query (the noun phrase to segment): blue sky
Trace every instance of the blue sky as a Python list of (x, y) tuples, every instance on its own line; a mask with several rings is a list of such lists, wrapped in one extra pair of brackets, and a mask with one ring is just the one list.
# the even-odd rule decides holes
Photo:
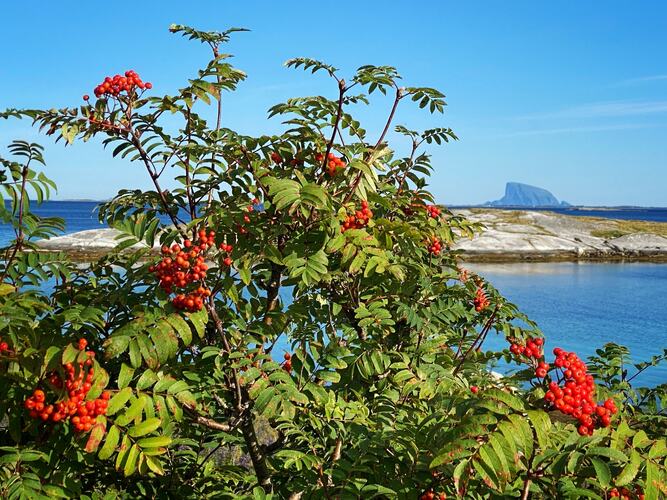
[[(432, 151), (436, 172), (431, 186), (440, 202), (452, 204), (476, 203), (501, 197), (506, 180), (524, 182), (547, 188), (559, 198), (578, 204), (667, 206), (667, 3), (662, 1), (500, 2), (281, 1), (269, 2), (247, 1), (134, 2), (103, 9), (93, 2), (4, 2), (0, 37), (0, 107), (55, 107), (75, 105), (106, 75), (134, 69), (159, 92), (174, 92), (207, 58), (204, 48), (168, 33), (169, 24), (175, 22), (212, 30), (241, 25), (253, 31), (238, 34), (226, 49), (236, 55), (235, 64), (250, 75), (239, 92), (225, 98), (223, 123), (247, 133), (268, 133), (278, 131), (278, 120), (266, 121), (266, 108), (291, 96), (319, 94), (334, 96), (336, 90), (325, 78), (283, 68), (283, 62), (290, 57), (307, 56), (322, 59), (350, 73), (362, 64), (396, 65), (408, 85), (435, 86), (447, 94), (446, 114), (431, 116), (406, 104), (397, 112), (397, 122), (417, 129), (450, 125), (462, 140)], [(114, 160), (95, 143), (63, 148), (30, 128), (28, 122), (4, 121), (0, 121), (0, 152), (14, 137), (47, 143), (48, 174), (59, 183), (58, 199), (109, 197), (122, 187), (149, 187), (141, 166)], [(370, 131), (380, 132), (386, 113), (386, 102), (380, 100), (363, 115)]]

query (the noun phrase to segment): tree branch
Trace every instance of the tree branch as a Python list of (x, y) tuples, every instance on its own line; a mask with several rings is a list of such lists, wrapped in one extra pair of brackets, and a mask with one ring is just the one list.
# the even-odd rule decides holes
[(385, 137), (393, 120), (397, 106), (400, 100), (403, 96), (403, 89), (400, 87), (396, 87), (396, 94), (395, 99), (393, 104), (387, 121), (384, 128), (373, 149), (373, 152), (378, 149)]
[[(241, 389), (238, 376), (236, 369), (232, 369), (233, 376), (233, 380), (228, 379), (227, 383), (230, 388), (235, 390), (236, 408), (236, 413), (239, 419), (239, 427), (241, 431), (257, 477), (259, 485), (267, 492), (272, 491), (271, 474), (266, 463), (266, 457), (262, 451), (254, 429), (252, 414), (249, 408), (250, 402), (247, 397)], [(217, 313), (213, 300), (213, 296), (211, 296), (210, 301), (206, 303), (206, 308), (213, 320), (216, 330), (219, 334), (223, 343), (224, 348), (230, 353), (232, 348), (226, 337), (221, 319)], [(248, 407), (246, 412), (244, 406), (247, 401)]]
[(240, 426), (246, 445), (249, 454), (260, 486), (267, 492), (272, 490), (271, 474), (266, 463), (266, 458), (261, 449), (254, 427), (252, 419), (244, 416), (241, 421)]
[(328, 161), (328, 156), (335, 140), (336, 135), (338, 131), (338, 127), (342, 114), (343, 102), (344, 96), (346, 89), (345, 85), (345, 81), (342, 79), (338, 81), (339, 91), (339, 97), (337, 107), (337, 111), (330, 140), (327, 145), (326, 151), (322, 163), (321, 168), (324, 172)]
[[(386, 123), (384, 128), (374, 147), (365, 158), (370, 159), (382, 143), (387, 133), (392, 122), (399, 102), (403, 96), (403, 89), (399, 87), (396, 87), (396, 96)], [(361, 180), (364, 173), (360, 171), (350, 186), (350, 188), (348, 193), (343, 201), (343, 204), (348, 203)]]
[(165, 195), (160, 186), (157, 175), (157, 172), (149, 156), (141, 144), (140, 139), (135, 129), (130, 129), (131, 142), (139, 153), (159, 196), (164, 209), (177, 230), (182, 236), (186, 236), (184, 232), (181, 228), (177, 217), (171, 212), (170, 207)]
[[(196, 209), (194, 201), (193, 201), (191, 185), (190, 166), (190, 156), (188, 151), (186, 151), (184, 166), (185, 167), (186, 191), (190, 212), (191, 219), (196, 219)], [(191, 126), (190, 122), (191, 118), (191, 110), (189, 106), (187, 109), (186, 124), (185, 132), (187, 137), (188, 145), (189, 146), (192, 140), (191, 131)]]
[(194, 422), (205, 427), (216, 430), (225, 432), (229, 432), (232, 430), (232, 426), (226, 423), (221, 423), (209, 418), (201, 416), (202, 415), (198, 415), (194, 418)]
[(479, 340), (485, 337), (488, 331), (491, 327), (495, 319), (498, 308), (497, 304), (493, 312), (482, 329), (480, 333), (474, 340), (470, 347), (465, 353), (460, 360), (453, 373), (453, 376), (457, 374), (469, 354), (475, 347), (475, 346)]
[(10, 265), (23, 245), (23, 227), (24, 205), (24, 201), (26, 190), (25, 188), (29, 171), (29, 165), (32, 158), (30, 157), (24, 166), (21, 172), (21, 180), (20, 195), (18, 201), (18, 226), (16, 232), (16, 241), (10, 256), (5, 258), (5, 268), (2, 277), (0, 278), (0, 282), (6, 278), (9, 271)]
[(530, 494), (529, 492), (531, 481), (530, 477), (526, 477), (524, 483), (522, 491), (521, 500), (528, 500)]

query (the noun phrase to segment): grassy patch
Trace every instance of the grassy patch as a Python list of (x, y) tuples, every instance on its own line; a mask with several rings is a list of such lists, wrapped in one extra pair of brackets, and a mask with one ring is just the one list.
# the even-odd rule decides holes
[[(629, 220), (607, 219), (598, 217), (582, 216), (574, 216), (544, 211), (543, 215), (549, 215), (562, 220), (571, 220), (574, 226), (590, 232), (591, 236), (607, 239), (612, 239), (631, 234), (644, 233), (653, 234), (667, 237), (667, 222), (660, 222)], [(525, 210), (507, 210), (491, 208), (471, 208), (470, 212), (477, 215), (488, 214), (494, 215), (494, 219), (486, 223), (489, 227), (499, 223), (511, 224), (521, 226), (527, 226), (537, 229), (541, 234), (552, 235), (555, 234), (528, 218)]]
[(527, 216), (526, 211), (520, 210), (485, 209), (477, 209), (477, 213), (489, 213), (489, 210), (493, 210), (492, 214), (497, 218), (489, 224), (493, 225), (500, 223), (510, 224), (514, 225), (531, 227), (538, 231), (536, 234), (555, 236), (555, 234), (542, 226), (536, 223)]
[(521, 211), (507, 210), (505, 211), (499, 211), (495, 213), (498, 222), (509, 223), (507, 224), (528, 225), (525, 217), (525, 212)]
[(593, 230), (590, 234), (595, 237), (607, 239), (612, 239), (620, 237), (630, 233), (628, 233), (618, 230), (611, 230), (601, 229), (599, 230)]
[(601, 227), (590, 232), (592, 236), (608, 239), (611, 239), (631, 234), (644, 233), (654, 234), (667, 237), (667, 223), (661, 222), (626, 220), (616, 220), (607, 222), (606, 227)]

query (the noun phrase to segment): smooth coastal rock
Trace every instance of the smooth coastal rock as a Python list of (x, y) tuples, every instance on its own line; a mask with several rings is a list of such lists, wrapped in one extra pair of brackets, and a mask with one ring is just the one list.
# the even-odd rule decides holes
[[(470, 261), (489, 261), (508, 262), (512, 261), (595, 260), (630, 260), (667, 261), (667, 238), (659, 234), (651, 233), (636, 233), (610, 237), (619, 231), (618, 228), (629, 221), (560, 215), (552, 212), (534, 211), (469, 209), (456, 211), (472, 221), (483, 223), (487, 230), (471, 240), (460, 240), (454, 248), (463, 252), (463, 259)], [(667, 223), (655, 223), (653, 225), (662, 225), (662, 234), (667, 233)]]
[[(122, 233), (114, 229), (105, 228), (101, 229), (86, 230), (44, 240), (38, 242), (38, 246), (45, 251), (61, 251), (70, 255), (73, 259), (80, 260), (85, 260), (98, 258), (108, 253), (119, 244), (117, 237)], [(137, 244), (130, 248), (141, 248), (145, 244)]]
[[(667, 238), (660, 234), (667, 234), (667, 223), (652, 223), (652, 227), (659, 227), (658, 233), (642, 232), (618, 235), (629, 221), (563, 215), (550, 212), (538, 211), (506, 210), (482, 208), (455, 210), (470, 220), (482, 223), (486, 228), (484, 232), (471, 240), (461, 240), (453, 248), (461, 251), (466, 261), (489, 262), (555, 261), (597, 260), (602, 261), (625, 260), (637, 260), (667, 262)], [(68, 252), (74, 259), (85, 260), (94, 259), (111, 251), (119, 241), (115, 239), (120, 233), (112, 229), (96, 229), (74, 233), (40, 242), (39, 246), (45, 250)]]

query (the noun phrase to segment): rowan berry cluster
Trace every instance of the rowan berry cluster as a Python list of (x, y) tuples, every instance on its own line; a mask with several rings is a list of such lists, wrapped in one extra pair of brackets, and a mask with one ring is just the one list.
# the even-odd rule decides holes
[(361, 210), (356, 210), (354, 215), (350, 215), (346, 217), (341, 229), (341, 232), (351, 229), (360, 229), (367, 226), (368, 222), (372, 217), (373, 213), (369, 208), (368, 201), (362, 201), (361, 206)]
[(525, 344), (511, 338), (510, 352), (518, 356), (524, 356), (530, 359), (538, 359), (543, 356), (543, 352), (542, 348), (544, 343), (544, 339), (539, 337), (535, 337), (531, 338), (528, 338)]
[(554, 364), (561, 372), (560, 383), (553, 381), (549, 383), (549, 389), (545, 394), (544, 398), (549, 404), (563, 413), (571, 416), (578, 420), (579, 424), (578, 431), (580, 435), (592, 435), (594, 428), (607, 427), (611, 424), (611, 416), (618, 412), (613, 399), (608, 399), (602, 404), (597, 405), (595, 399), (596, 387), (593, 377), (587, 373), (587, 366), (575, 353), (567, 352), (560, 348), (556, 348), (553, 352), (556, 357)]
[[(346, 164), (341, 157), (337, 157), (334, 153), (329, 153), (327, 157), (327, 171), (331, 177), (335, 176), (338, 171), (345, 169)], [(324, 161), (324, 154), (319, 153), (314, 157), (318, 163)]]
[[(275, 151), (270, 154), (270, 159), (276, 164), (288, 164), (293, 167), (298, 167), (304, 165), (304, 160), (300, 158), (294, 157), (290, 159), (283, 158), (281, 154)], [(299, 155), (299, 152), (295, 153)]]
[(277, 164), (279, 164), (283, 162), (283, 158), (282, 157), (279, 153), (274, 151), (274, 152), (271, 153), (270, 157), (273, 162)]
[[(103, 82), (98, 85), (94, 90), (94, 94), (98, 98), (104, 95), (112, 97), (118, 97), (122, 92), (126, 92), (129, 95), (135, 93), (136, 89), (151, 89), (153, 85), (149, 82), (144, 83), (136, 72), (132, 70), (125, 71), (124, 77), (118, 74), (112, 77), (106, 77)], [(88, 100), (88, 96), (84, 96), (84, 100)]]
[(437, 206), (433, 205), (426, 205), (426, 210), (429, 217), (433, 218), (437, 218), (441, 213), (441, 211)]
[(543, 350), (544, 338), (534, 337), (532, 338), (528, 338), (525, 344), (523, 344), (517, 341), (512, 341), (510, 348), (511, 353), (518, 357), (525, 357), (527, 362), (531, 363), (536, 367), (535, 375), (540, 378), (545, 378), (551, 366), (543, 360)]
[(473, 302), (474, 307), (477, 312), (481, 312), (489, 306), (490, 302), (484, 290), (481, 286), (478, 286), (474, 297)]
[(226, 254), (225, 258), (223, 260), (224, 265), (228, 266), (228, 267), (232, 265), (233, 261), (230, 256), (230, 255), (233, 250), (233, 246), (230, 244), (222, 243), (219, 245), (219, 249)]
[(617, 488), (615, 487), (610, 490), (609, 495), (610, 498), (619, 498), (622, 500), (629, 500), (635, 498), (638, 500), (644, 500), (645, 496), (641, 488), (637, 487), (634, 492), (634, 493), (625, 487)]
[(458, 278), (461, 283), (466, 283), (469, 277), (469, 273), (467, 269), (463, 268), (459, 268), (459, 271)]
[(215, 244), (215, 232), (201, 229), (198, 233), (198, 239), (194, 245), (190, 240), (183, 241), (183, 248), (178, 244), (174, 244), (170, 247), (165, 245), (161, 248), (163, 257), (159, 263), (149, 267), (149, 271), (155, 274), (159, 281), (159, 286), (169, 295), (177, 289), (183, 290), (172, 299), (172, 305), (177, 309), (195, 312), (202, 309), (205, 298), (211, 295), (210, 290), (203, 285), (208, 268), (204, 255), (210, 247)]
[(419, 500), (446, 500), (447, 496), (444, 492), (437, 494), (432, 490), (428, 490), (419, 496)]
[(0, 354), (2, 354), (10, 351), (8, 343), (4, 341), (3, 342), (0, 336)]
[(284, 355), (285, 362), (282, 364), (282, 368), (287, 372), (291, 372), (292, 369), (291, 354), (287, 352)]
[[(251, 222), (250, 216), (248, 214), (257, 210), (257, 211), (261, 211), (263, 210), (263, 205), (261, 204), (257, 198), (254, 198), (251, 203), (251, 204), (246, 207), (246, 211), (249, 212), (243, 215), (243, 220), (246, 224)], [(262, 206), (261, 210), (260, 209)]]
[(437, 256), (441, 253), (442, 249), (442, 245), (440, 240), (436, 237), (434, 236), (429, 240), (427, 242), (427, 247), (429, 252), (433, 255)]
[(110, 394), (107, 390), (97, 399), (86, 401), (86, 397), (91, 388), (95, 373), (93, 363), (94, 352), (86, 351), (87, 343), (86, 339), (80, 339), (78, 343), (79, 350), (86, 353), (87, 359), (83, 362), (78, 363), (78, 371), (71, 362), (62, 366), (67, 378), (63, 381), (58, 373), (51, 373), (48, 377), (49, 383), (57, 389), (65, 388), (67, 396), (63, 400), (51, 404), (46, 402), (46, 393), (41, 389), (35, 389), (30, 397), (25, 400), (24, 406), (29, 412), (31, 418), (54, 422), (55, 423), (69, 421), (76, 432), (87, 432), (92, 428), (98, 416), (106, 413)]

